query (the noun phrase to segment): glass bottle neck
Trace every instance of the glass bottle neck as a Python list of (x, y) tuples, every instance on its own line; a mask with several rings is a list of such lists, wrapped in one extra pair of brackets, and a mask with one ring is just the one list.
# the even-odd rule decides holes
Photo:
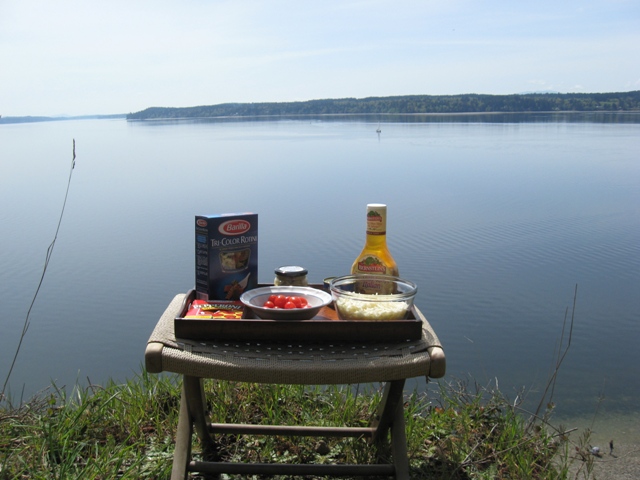
[(366, 246), (369, 247), (378, 247), (378, 248), (382, 247), (386, 247), (386, 235), (375, 235), (367, 234), (366, 237)]

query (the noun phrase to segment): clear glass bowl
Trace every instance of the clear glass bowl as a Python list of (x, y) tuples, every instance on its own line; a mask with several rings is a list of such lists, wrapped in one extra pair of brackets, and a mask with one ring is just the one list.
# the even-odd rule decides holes
[(417, 286), (412, 282), (397, 277), (381, 275), (351, 275), (334, 278), (330, 285), (330, 291), (338, 317), (343, 320), (389, 321), (406, 319), (411, 311), (417, 291)]

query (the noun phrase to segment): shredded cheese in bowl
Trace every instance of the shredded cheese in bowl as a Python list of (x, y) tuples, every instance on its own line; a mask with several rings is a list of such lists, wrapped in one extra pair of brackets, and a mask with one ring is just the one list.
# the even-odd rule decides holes
[(388, 301), (384, 300), (380, 301), (382, 296), (363, 294), (353, 294), (349, 297), (341, 297), (336, 299), (335, 302), (340, 318), (346, 320), (358, 320), (379, 321), (400, 320), (405, 318), (409, 309), (411, 308), (409, 302), (403, 301)]

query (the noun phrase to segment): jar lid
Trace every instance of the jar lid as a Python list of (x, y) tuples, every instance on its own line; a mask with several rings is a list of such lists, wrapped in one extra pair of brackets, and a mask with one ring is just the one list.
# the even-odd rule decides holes
[(300, 266), (281, 266), (275, 270), (275, 274), (287, 277), (298, 277), (307, 275), (308, 271)]

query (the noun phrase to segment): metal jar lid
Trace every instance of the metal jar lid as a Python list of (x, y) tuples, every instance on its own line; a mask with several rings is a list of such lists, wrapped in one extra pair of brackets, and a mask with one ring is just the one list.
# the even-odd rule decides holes
[(308, 271), (302, 267), (298, 266), (281, 266), (275, 270), (275, 274), (279, 276), (290, 277), (299, 277), (307, 275)]

